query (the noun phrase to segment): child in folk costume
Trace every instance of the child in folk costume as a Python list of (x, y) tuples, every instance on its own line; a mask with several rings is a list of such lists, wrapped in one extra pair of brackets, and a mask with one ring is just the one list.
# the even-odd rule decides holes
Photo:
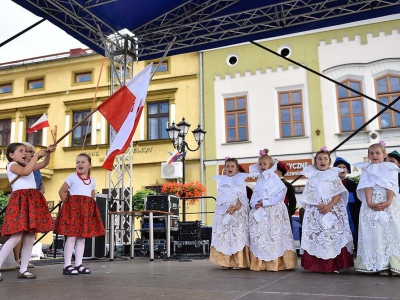
[[(47, 166), (50, 161), (50, 153), (55, 150), (55, 146), (50, 146), (45, 150), (38, 151), (28, 163), (27, 157), (28, 155), (26, 146), (21, 143), (11, 143), (6, 150), (6, 156), (9, 162), (7, 166), (7, 175), (10, 182), (17, 178), (12, 185), (12, 191), (6, 212), (2, 231), (2, 235), (10, 235), (9, 239), (4, 245), (0, 253), (0, 269), (4, 261), (21, 239), (23, 239), (23, 245), (21, 253), (21, 260), (18, 278), (27, 279), (32, 279), (37, 276), (26, 271), (27, 269), (35, 237), (35, 233), (52, 231), (53, 227), (53, 221), (45, 199), (40, 191), (36, 189), (36, 185), (33, 173), (34, 170), (38, 170)], [(44, 156), (44, 161), (39, 162), (37, 161)], [(3, 280), (0, 273), (0, 281)]]
[(287, 188), (274, 171), (278, 166), (268, 154), (268, 149), (262, 149), (260, 153), (258, 164), (250, 167), (250, 172), (258, 173), (258, 179), (256, 183), (250, 203), (251, 209), (249, 216), (250, 238), (250, 269), (256, 271), (266, 270), (271, 271), (290, 269), (297, 266), (297, 257), (287, 209), (284, 202)]
[(226, 175), (218, 175), (213, 178), (217, 180), (218, 190), (214, 221), (212, 228), (212, 240), (210, 254), (210, 261), (218, 265), (222, 266), (222, 269), (239, 269), (250, 267), (249, 252), (249, 235), (248, 220), (249, 206), (246, 194), (246, 188), (245, 179), (251, 175), (244, 173), (238, 173), (239, 169), (238, 161), (234, 158), (225, 158), (225, 171)]
[[(81, 153), (76, 158), (76, 168), (77, 172), (69, 175), (59, 190), (59, 195), (63, 204), (59, 214), (56, 220), (54, 232), (68, 237), (64, 247), (64, 262), (63, 275), (91, 274), (90, 269), (83, 267), (82, 262), (85, 244), (85, 238), (98, 237), (106, 233), (97, 205), (94, 199), (95, 188), (96, 186), (94, 178), (90, 176), (91, 158), (87, 154)], [(74, 245), (75, 247), (75, 268), (72, 267), (71, 261)], [(66, 194), (69, 190), (69, 195)]]
[(368, 157), (371, 162), (364, 162), (355, 164), (356, 167), (362, 169), (361, 177), (357, 189), (357, 193), (362, 202), (359, 220), (359, 232), (358, 249), (356, 263), (356, 270), (362, 272), (379, 272), (380, 275), (389, 275), (390, 271), (392, 275), (400, 275), (400, 199), (399, 197), (397, 177), (399, 169), (396, 165), (390, 162), (384, 162), (385, 157), (387, 156), (383, 140), (380, 143), (371, 145), (368, 150)]
[(301, 264), (304, 269), (316, 272), (329, 273), (337, 273), (342, 269), (348, 268), (354, 266), (353, 257), (353, 241), (348, 219), (346, 207), (348, 199), (348, 192), (342, 183), (338, 175), (343, 170), (339, 168), (330, 168), (331, 161), (330, 154), (324, 146), (316, 155), (314, 159), (315, 166), (308, 166), (303, 169), (302, 174), (308, 178), (300, 203), (305, 209), (304, 217), (302, 227), (301, 252), (302, 253)]

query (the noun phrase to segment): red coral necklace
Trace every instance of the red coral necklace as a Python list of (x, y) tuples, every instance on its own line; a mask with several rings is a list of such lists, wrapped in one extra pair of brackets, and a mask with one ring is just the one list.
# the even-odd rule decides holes
[[(82, 181), (85, 185), (90, 185), (91, 183), (91, 176), (90, 178), (89, 174), (87, 178), (85, 178), (81, 175), (78, 173), (77, 174), (77, 175)], [(90, 181), (87, 183), (85, 182)]]

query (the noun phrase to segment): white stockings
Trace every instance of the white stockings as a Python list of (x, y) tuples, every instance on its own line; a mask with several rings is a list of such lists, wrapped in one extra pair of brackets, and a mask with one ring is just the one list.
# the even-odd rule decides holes
[(75, 244), (75, 266), (78, 266), (82, 264), (83, 255), (84, 251), (85, 243), (85, 238), (79, 237), (68, 237), (64, 247), (64, 267), (71, 265), (72, 255)]
[(24, 273), (27, 269), (30, 258), (35, 237), (35, 233), (29, 233), (22, 235), (24, 233), (20, 232), (10, 236), (10, 237), (7, 241), (3, 246), (0, 252), (0, 270), (3, 263), (8, 256), (21, 239), (21, 236), (23, 239), (23, 246), (21, 252), (20, 273)]

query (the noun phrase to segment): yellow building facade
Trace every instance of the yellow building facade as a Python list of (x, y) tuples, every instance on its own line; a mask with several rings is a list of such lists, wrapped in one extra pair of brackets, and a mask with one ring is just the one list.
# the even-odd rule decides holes
[[(56, 139), (61, 138), (65, 134), (79, 121), (110, 96), (110, 75), (111, 69), (109, 60), (89, 50), (76, 49), (71, 52), (10, 63), (0, 64), (0, 131), (1, 135), (0, 152), (0, 185), (6, 194), (12, 190), (6, 187), (8, 183), (6, 172), (7, 160), (5, 156), (6, 146), (12, 142), (31, 142), (38, 149), (53, 143), (52, 132), (56, 132)], [(133, 163), (132, 186), (133, 194), (144, 186), (160, 185), (170, 179), (161, 178), (161, 163), (166, 161), (174, 149), (164, 129), (174, 121), (178, 123), (184, 116), (188, 122), (193, 124), (190, 130), (195, 129), (200, 121), (199, 56), (197, 52), (166, 58), (161, 71), (157, 72), (150, 83), (145, 106), (133, 140)], [(92, 157), (91, 173), (96, 182), (96, 192), (100, 193), (109, 188), (109, 171), (101, 167), (109, 149), (109, 127), (107, 122), (99, 112), (94, 112), (89, 121), (78, 127), (59, 142), (47, 168), (41, 170), (46, 188), (45, 196), (50, 206), (55, 205), (59, 202), (58, 191), (67, 176), (75, 171), (75, 157), (83, 151)], [(200, 151), (188, 153), (186, 157), (186, 181), (198, 181), (200, 177)], [(43, 113), (47, 115), (50, 127), (29, 135), (25, 132)], [(150, 62), (139, 62), (134, 64), (134, 75), (139, 72)], [(189, 133), (186, 138), (189, 145), (196, 145), (193, 135)], [(199, 205), (191, 205), (187, 211), (198, 211)]]

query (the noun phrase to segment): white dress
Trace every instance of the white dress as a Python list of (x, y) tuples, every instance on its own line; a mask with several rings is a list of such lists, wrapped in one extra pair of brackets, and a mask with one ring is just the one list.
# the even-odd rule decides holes
[[(219, 252), (223, 253), (225, 255), (232, 255), (243, 250), (245, 246), (249, 246), (249, 229), (248, 224), (249, 202), (247, 198), (245, 180), (251, 175), (244, 173), (239, 173), (231, 177), (224, 175), (219, 175), (214, 177), (214, 180), (217, 180), (218, 192), (214, 220), (212, 228), (212, 241), (211, 245)], [(238, 198), (242, 205), (240, 208), (231, 215), (227, 213), (229, 206), (237, 204)]]
[[(374, 272), (389, 269), (400, 274), (400, 201), (398, 189), (398, 174), (399, 168), (394, 164), (390, 162), (386, 162), (375, 164), (368, 162), (354, 164), (356, 167), (362, 169), (362, 173), (357, 190), (357, 195), (362, 202), (359, 220), (359, 235), (356, 265), (356, 270), (363, 272)], [(387, 189), (392, 190), (394, 194), (391, 205), (383, 211), (376, 211), (370, 208), (367, 204), (365, 196), (365, 188), (372, 187), (372, 203), (379, 203), (387, 201)]]
[[(249, 216), (250, 238), (250, 250), (254, 257), (263, 261), (273, 261), (283, 256), (287, 250), (296, 252), (287, 209), (284, 203), (287, 188), (278, 176), (274, 172), (277, 167), (276, 163), (269, 169), (260, 173), (256, 165), (250, 166), (250, 172), (258, 172), (258, 179), (256, 183), (250, 203), (251, 209)], [(261, 198), (264, 206), (255, 210), (255, 206)], [(294, 258), (295, 260), (290, 267), (294, 267), (298, 264), (295, 253), (290, 259)]]
[[(305, 251), (311, 255), (324, 260), (336, 258), (341, 252), (343, 247), (347, 247), (348, 252), (352, 254), (353, 250), (353, 241), (348, 219), (346, 207), (348, 200), (348, 192), (342, 183), (338, 175), (342, 170), (339, 168), (330, 168), (325, 171), (320, 171), (313, 166), (308, 166), (303, 169), (302, 174), (306, 176), (308, 180), (299, 203), (305, 210), (302, 227), (301, 254)], [(338, 203), (333, 207), (329, 213), (324, 214), (318, 210), (317, 205), (322, 203), (327, 204), (331, 202), (333, 197), (340, 194), (341, 195)]]

